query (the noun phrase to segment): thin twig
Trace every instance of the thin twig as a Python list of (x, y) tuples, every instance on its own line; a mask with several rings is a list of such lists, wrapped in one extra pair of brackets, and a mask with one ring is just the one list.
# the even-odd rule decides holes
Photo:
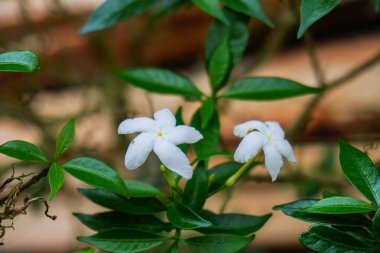
[(326, 86), (324, 75), (324, 74), (317, 56), (315, 45), (313, 38), (310, 32), (306, 32), (304, 38), (305, 43), (306, 47), (312, 66), (318, 85), (322, 87)]

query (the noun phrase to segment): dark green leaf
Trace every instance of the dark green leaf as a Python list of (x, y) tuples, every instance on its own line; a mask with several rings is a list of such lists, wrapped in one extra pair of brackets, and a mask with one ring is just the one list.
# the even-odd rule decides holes
[(374, 236), (371, 231), (369, 231), (367, 227), (360, 227), (340, 226), (333, 226), (333, 227), (342, 231), (354, 237), (368, 245), (372, 247), (374, 247), (376, 243)]
[(380, 242), (380, 210), (379, 208), (375, 214), (373, 224), (373, 228), (374, 234), (378, 242)]
[(102, 30), (109, 27), (113, 26), (119, 22), (124, 21), (130, 18), (138, 15), (144, 11), (159, 0), (107, 0), (100, 6), (95, 10), (85, 25), (81, 28), (80, 33), (81, 35), (91, 32)]
[(141, 198), (152, 197), (161, 196), (165, 195), (165, 194), (155, 187), (149, 184), (140, 181), (132, 180), (124, 180), (128, 190), (128, 196), (134, 198)]
[(50, 194), (48, 198), (48, 201), (52, 200), (55, 196), (62, 186), (64, 182), (64, 172), (62, 167), (56, 163), (54, 163), (50, 166), (48, 174), (50, 189)]
[(59, 159), (62, 154), (67, 150), (69, 149), (72, 144), (74, 140), (75, 134), (75, 120), (73, 117), (63, 128), (60, 133), (57, 140), (56, 147), (55, 155), (55, 159)]
[(339, 141), (340, 149), (340, 153), (339, 157), (341, 166), (343, 171), (347, 178), (356, 189), (360, 192), (369, 200), (379, 206), (380, 204), (380, 176), (375, 165), (373, 163), (368, 156), (368, 155), (352, 146), (341, 140)]
[(206, 128), (215, 111), (215, 107), (214, 100), (211, 98), (207, 98), (205, 101), (204, 100), (200, 109), (201, 125), (202, 129)]
[(179, 253), (178, 244), (178, 242), (174, 242), (165, 252), (166, 253)]
[(187, 4), (187, 1), (181, 0), (163, 0), (158, 6), (156, 10), (155, 8), (154, 15), (153, 13), (154, 18), (158, 18), (169, 14), (173, 12), (185, 4)]
[(183, 196), (185, 204), (193, 210), (197, 212), (201, 210), (206, 201), (208, 192), (208, 183), (207, 170), (206, 166), (204, 162), (200, 162), (194, 170), (192, 178), (186, 183)]
[(374, 6), (377, 13), (380, 13), (380, 0), (372, 0)]
[(245, 78), (238, 81), (222, 93), (221, 97), (227, 98), (247, 100), (271, 100), (280, 99), (303, 95), (316, 93), (320, 93), (324, 89), (305, 86), (297, 82), (290, 80), (282, 78), (270, 77), (252, 77), (248, 78)]
[(195, 237), (183, 240), (182, 242), (193, 250), (198, 253), (231, 253), (238, 252), (249, 244), (254, 238), (254, 236), (244, 237), (236, 235), (207, 235), (205, 236)]
[(228, 19), (226, 18), (221, 9), (220, 6), (221, 5), (220, 0), (192, 0), (192, 2), (196, 5), (202, 10), (207, 13), (216, 18), (225, 24), (228, 25), (230, 24)]
[(203, 161), (215, 156), (222, 156), (228, 158), (233, 158), (233, 155), (227, 152), (221, 151), (215, 151), (207, 154), (203, 154), (202, 156), (198, 156), (193, 162), (192, 160), (192, 164), (194, 164), (200, 161)]
[(175, 206), (173, 205), (168, 208), (167, 215), (168, 220), (175, 226), (179, 228), (186, 229), (193, 229), (203, 227), (207, 227), (212, 225), (213, 224), (206, 220), (201, 217), (188, 207), (184, 205), (179, 205)]
[(145, 251), (158, 246), (164, 242), (171, 239), (169, 238), (163, 237), (160, 235), (149, 232), (130, 229), (122, 229), (118, 228), (116, 229), (112, 229), (100, 232), (94, 235), (87, 237), (80, 237), (76, 238), (80, 241), (93, 245), (98, 248), (105, 251), (117, 253), (134, 252), (140, 252)]
[(21, 51), (11, 51), (0, 54), (0, 71), (19, 72), (32, 72), (38, 69), (39, 69), (39, 65), (38, 60), (36, 56), (33, 52), (24, 50), (19, 50)]
[(231, 70), (231, 56), (229, 50), (229, 41), (227, 36), (223, 40), (213, 52), (209, 60), (207, 68), (208, 73), (212, 89), (216, 91), (225, 84), (228, 80)]
[(41, 149), (35, 145), (31, 143), (19, 140), (13, 140), (15, 141), (10, 141), (5, 143), (0, 146), (0, 153), (1, 153), (10, 157), (25, 161), (38, 162), (49, 162), (49, 160)]
[(268, 214), (264, 216), (258, 216), (239, 214), (221, 214), (217, 215), (210, 212), (205, 211), (201, 213), (201, 216), (212, 223), (213, 225), (209, 227), (196, 229), (202, 233), (211, 234), (226, 234), (247, 235), (251, 234), (259, 230), (267, 221), (273, 214)]
[(335, 8), (341, 1), (342, 0), (322, 0), (314, 1), (306, 0), (302, 0), (301, 5), (301, 23), (297, 34), (297, 38), (300, 38), (312, 24), (327, 14)]
[(117, 72), (116, 75), (123, 80), (127, 81), (130, 84), (139, 88), (152, 92), (158, 93), (200, 97), (202, 93), (190, 80), (183, 76), (168, 70), (153, 68), (140, 68), (138, 69), (130, 69), (125, 71)]
[(81, 222), (83, 224), (91, 229), (96, 231), (100, 231), (117, 228), (127, 228), (147, 231), (158, 232), (170, 230), (171, 226), (163, 222), (154, 216), (152, 215), (133, 215), (124, 213), (116, 212), (104, 212), (90, 215), (79, 213), (73, 213)]
[(124, 182), (116, 172), (111, 168), (102, 162), (97, 160), (93, 158), (85, 157), (80, 157), (69, 161), (61, 166), (67, 171), (67, 172), (76, 178), (92, 186), (100, 188), (109, 190), (123, 195), (127, 195), (127, 189)]
[(140, 214), (138, 215), (146, 214), (151, 214), (161, 212), (166, 210), (166, 208), (160, 201), (155, 198), (130, 198), (128, 199), (123, 196), (117, 194), (106, 190), (98, 189), (77, 189), (81, 194), (93, 202), (101, 206), (120, 212), (131, 214)]
[(269, 26), (269, 27), (273, 27), (272, 23), (268, 18), (265, 13), (262, 9), (259, 0), (223, 0), (224, 3), (230, 8), (238, 12), (240, 12), (246, 14), (246, 15), (254, 17), (258, 19)]

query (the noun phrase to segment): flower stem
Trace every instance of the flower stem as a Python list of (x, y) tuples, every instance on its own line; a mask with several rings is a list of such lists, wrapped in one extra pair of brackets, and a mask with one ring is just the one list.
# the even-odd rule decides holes
[(246, 172), (246, 171), (250, 169), (255, 162), (256, 158), (261, 152), (261, 150), (257, 155), (250, 160), (245, 163), (240, 169), (225, 182), (225, 185), (228, 187), (230, 187), (236, 184), (236, 183)]
[(163, 173), (168, 184), (169, 185), (172, 192), (172, 196), (175, 201), (180, 200), (182, 196), (182, 191), (177, 182), (173, 176), (172, 172), (163, 165), (161, 165), (160, 168)]

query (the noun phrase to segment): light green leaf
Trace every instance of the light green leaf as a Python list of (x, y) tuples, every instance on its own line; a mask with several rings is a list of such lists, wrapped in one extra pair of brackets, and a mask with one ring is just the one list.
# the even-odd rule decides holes
[(31, 72), (35, 71), (39, 69), (39, 65), (38, 60), (36, 56), (33, 52), (25, 50), (21, 50), (19, 51), (11, 51), (0, 54), (0, 71), (19, 72)]
[(140, 198), (153, 197), (166, 195), (158, 189), (152, 185), (145, 183), (141, 181), (131, 180), (124, 180), (125, 183), (127, 187), (129, 197), (136, 198)]
[(335, 8), (341, 1), (341, 0), (302, 0), (301, 5), (301, 23), (297, 34), (297, 38), (299, 38), (303, 36), (303, 35), (310, 26), (318, 20), (327, 14)]
[(208, 63), (207, 69), (212, 89), (216, 91), (225, 84), (228, 80), (231, 70), (231, 56), (229, 50), (229, 43), (227, 35), (212, 54)]
[(14, 158), (25, 161), (37, 162), (41, 162), (45, 163), (49, 162), (49, 160), (41, 149), (35, 145), (31, 143), (19, 140), (14, 140), (5, 143), (0, 146), (0, 153), (8, 156)]
[(48, 201), (51, 201), (55, 196), (58, 192), (62, 186), (64, 182), (64, 172), (62, 167), (56, 163), (52, 163), (52, 164), (49, 169), (48, 176), (50, 188), (50, 194), (48, 198)]
[(72, 144), (74, 140), (75, 134), (75, 120), (73, 117), (63, 128), (60, 133), (57, 140), (55, 154), (55, 160), (59, 159), (64, 152), (69, 149)]
[(309, 94), (320, 93), (324, 89), (305, 86), (297, 82), (290, 80), (282, 78), (270, 77), (251, 77), (249, 78), (245, 78), (238, 81), (228, 88), (222, 93), (221, 97), (226, 98), (234, 99), (251, 100), (271, 100), (280, 99), (303, 95)]
[(200, 211), (205, 203), (207, 198), (208, 190), (208, 183), (207, 170), (206, 166), (204, 162), (199, 162), (193, 173), (192, 179), (188, 180), (185, 186), (183, 195), (184, 203), (189, 207), (196, 212)]
[(78, 250), (73, 251), (72, 253), (95, 253), (96, 251), (94, 248), (88, 247), (86, 248), (85, 248)]
[(207, 13), (216, 18), (222, 22), (227, 25), (230, 25), (229, 21), (225, 16), (222, 11), (220, 5), (221, 5), (220, 0), (192, 0), (192, 2), (196, 5), (202, 10)]
[(189, 230), (202, 227), (207, 227), (212, 225), (213, 224), (204, 219), (188, 207), (184, 205), (177, 205), (175, 206), (173, 205), (168, 208), (167, 215), (168, 220), (175, 226), (179, 228), (185, 229), (189, 229)]

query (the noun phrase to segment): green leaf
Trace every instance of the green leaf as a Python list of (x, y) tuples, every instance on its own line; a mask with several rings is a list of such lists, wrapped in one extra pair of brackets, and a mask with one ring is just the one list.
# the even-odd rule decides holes
[(31, 72), (35, 71), (39, 69), (39, 65), (38, 60), (36, 56), (33, 52), (25, 50), (21, 50), (19, 51), (11, 51), (0, 54), (0, 71), (19, 72)]
[(254, 236), (244, 237), (236, 235), (207, 235), (205, 236), (195, 237), (183, 240), (182, 242), (193, 250), (198, 253), (231, 253), (238, 252), (248, 245), (254, 238)]
[(153, 16), (154, 18), (158, 18), (169, 14), (173, 12), (188, 2), (181, 0), (163, 0), (154, 11)]
[(316, 252), (325, 253), (359, 253), (372, 252), (375, 250), (367, 245), (361, 241), (352, 236), (337, 229), (329, 227), (323, 226), (312, 226), (309, 230), (309, 232), (302, 233), (299, 238), (300, 242), (306, 247)]
[(262, 216), (258, 216), (239, 214), (221, 214), (217, 215), (211, 212), (205, 211), (201, 213), (201, 216), (212, 223), (213, 225), (209, 227), (196, 229), (199, 231), (206, 234), (226, 234), (247, 235), (251, 234), (259, 230), (267, 221), (273, 214), (269, 214)]
[(78, 250), (73, 251), (72, 253), (95, 253), (96, 251), (94, 248), (88, 247), (86, 248), (85, 248)]
[(377, 13), (380, 13), (380, 0), (372, 0), (374, 6)]
[(354, 147), (341, 140), (339, 141), (340, 149), (340, 153), (339, 157), (341, 166), (344, 173), (347, 178), (355, 188), (365, 196), (369, 200), (373, 203), (380, 205), (380, 176), (378, 171), (376, 167), (367, 155)]
[(231, 71), (231, 58), (229, 50), (228, 36), (227, 38), (226, 36), (212, 54), (208, 63), (207, 69), (211, 85), (213, 91), (217, 91), (221, 87), (227, 82)]
[(131, 180), (124, 180), (128, 190), (128, 196), (134, 198), (143, 198), (161, 196), (166, 195), (158, 189), (152, 185), (145, 183), (141, 181)]
[(140, 214), (138, 215), (147, 214), (151, 214), (161, 212), (166, 210), (166, 208), (158, 199), (154, 198), (130, 198), (128, 199), (125, 197), (107, 190), (97, 189), (82, 189), (78, 189), (80, 194), (81, 194), (93, 202), (101, 206), (120, 212), (131, 214)]
[(373, 222), (373, 229), (375, 237), (379, 243), (380, 241), (380, 210), (379, 208), (375, 214)]
[(300, 38), (312, 24), (327, 14), (335, 8), (341, 1), (342, 0), (322, 0), (314, 1), (306, 0), (302, 0), (301, 5), (301, 23), (297, 34), (297, 38)]
[(166, 253), (179, 253), (178, 244), (178, 242), (174, 242), (165, 252)]
[(215, 106), (214, 101), (212, 98), (207, 98), (205, 101), (204, 100), (200, 109), (201, 125), (202, 129), (206, 128), (213, 115), (215, 110)]
[(8, 156), (14, 158), (25, 161), (37, 162), (41, 162), (45, 163), (49, 162), (49, 160), (41, 149), (35, 145), (31, 143), (19, 140), (13, 140), (15, 141), (10, 141), (5, 143), (0, 146), (0, 153)]
[(167, 216), (168, 220), (175, 226), (179, 228), (186, 229), (193, 229), (203, 227), (207, 227), (212, 225), (213, 224), (204, 219), (187, 206), (181, 204), (175, 206), (173, 205), (168, 207)]
[(48, 201), (51, 201), (55, 196), (58, 192), (62, 186), (64, 182), (64, 172), (62, 167), (56, 163), (52, 163), (52, 164), (49, 169), (48, 175), (50, 188), (50, 194), (48, 198)]
[(168, 70), (153, 68), (139, 68), (137, 69), (130, 69), (125, 71), (117, 72), (116, 76), (134, 86), (154, 93), (171, 94), (186, 96), (193, 96), (198, 97), (202, 96), (202, 93), (190, 80), (183, 76)]
[(227, 152), (221, 151), (215, 151), (205, 154), (201, 155), (203, 156), (198, 156), (194, 161), (193, 159), (192, 164), (194, 164), (201, 161), (204, 161), (212, 157), (217, 156), (222, 156), (228, 158), (233, 158), (233, 155)]
[(376, 210), (373, 206), (361, 200), (350, 197), (331, 197), (320, 200), (314, 204), (302, 210), (304, 212), (318, 213), (329, 214), (340, 214), (361, 213), (365, 213)]
[(273, 28), (273, 24), (266, 15), (262, 8), (261, 7), (259, 0), (223, 0), (224, 3), (230, 8), (238, 12), (240, 12), (246, 14), (246, 15), (254, 17), (258, 19), (270, 27)]
[(187, 182), (185, 186), (183, 195), (184, 203), (193, 210), (197, 212), (201, 210), (206, 201), (208, 192), (208, 183), (207, 170), (206, 166), (204, 162), (200, 162), (194, 170), (192, 178)]
[(324, 89), (305, 86), (297, 82), (290, 80), (282, 78), (270, 77), (251, 77), (249, 78), (244, 78), (238, 81), (222, 93), (221, 97), (233, 99), (252, 100), (271, 100), (280, 99), (303, 95), (307, 94), (320, 93)]
[(100, 231), (117, 228), (127, 228), (146, 231), (159, 232), (170, 230), (171, 228), (170, 224), (166, 224), (154, 216), (152, 215), (133, 215), (124, 213), (116, 212), (103, 212), (90, 215), (86, 214), (78, 213), (73, 213), (81, 222), (83, 224), (91, 229), (96, 231)]
[(221, 9), (220, 6), (221, 5), (220, 0), (192, 0), (192, 2), (200, 8), (200, 9), (214, 17), (220, 21), (227, 25), (230, 25), (229, 20), (226, 18)]
[(119, 22), (124, 21), (130, 18), (138, 15), (157, 2), (159, 0), (107, 0), (100, 6), (95, 10), (85, 25), (81, 28), (80, 33), (82, 35), (92, 32), (102, 30), (109, 27), (113, 26)]
[(117, 228), (99, 232), (100, 233), (87, 237), (78, 237), (77, 239), (82, 242), (90, 244), (100, 249), (105, 251), (117, 253), (134, 252), (140, 252), (148, 250), (158, 246), (164, 242), (171, 239), (157, 234), (145, 231), (141, 231), (137, 230), (121, 228)]
[(61, 166), (74, 177), (90, 185), (95, 187), (109, 190), (123, 195), (127, 195), (127, 189), (124, 182), (120, 177), (114, 170), (104, 163), (93, 158), (85, 157), (80, 157), (69, 161)]
[(69, 149), (72, 144), (74, 140), (75, 134), (75, 118), (72, 118), (63, 128), (60, 133), (57, 140), (55, 154), (55, 160), (59, 159), (64, 152)]

